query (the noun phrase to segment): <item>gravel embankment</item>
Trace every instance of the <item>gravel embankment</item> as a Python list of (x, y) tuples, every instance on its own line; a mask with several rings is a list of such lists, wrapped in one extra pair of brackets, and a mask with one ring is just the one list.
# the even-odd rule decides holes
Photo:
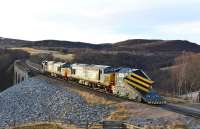
[(200, 124), (199, 120), (184, 116), (185, 117), (181, 117), (177, 118), (176, 116), (174, 117), (169, 118), (171, 117), (152, 118), (140, 117), (130, 117), (128, 121), (127, 122), (140, 127), (152, 127), (156, 128), (161, 129), (165, 128), (170, 129), (200, 129)]
[(101, 120), (105, 116), (109, 114), (112, 110), (114, 109), (110, 107), (105, 105), (98, 105), (94, 106), (88, 105), (84, 98), (73, 92), (68, 88), (57, 87), (54, 83), (45, 79), (39, 76), (27, 80), (18, 85), (16, 85), (0, 93), (0, 128), (8, 126), (15, 124), (13, 123), (20, 124), (40, 121), (49, 121), (49, 120), (53, 121), (70, 122), (77, 125), (83, 124), (87, 122), (93, 122)]
[[(25, 81), (18, 85), (16, 85), (0, 93), (0, 128), (17, 125), (35, 122), (40, 122), (53, 121), (64, 122), (65, 124), (70, 123), (81, 126), (84, 126), (87, 122), (92, 123), (100, 121), (104, 118), (108, 119), (112, 118), (115, 120), (121, 120), (121, 116), (126, 116), (123, 120), (128, 123), (134, 125), (142, 127), (147, 126), (155, 127), (160, 126), (169, 127), (173, 127), (173, 125), (182, 125), (187, 127), (190, 129), (200, 129), (200, 121), (192, 118), (179, 114), (164, 110), (162, 108), (149, 106), (142, 104), (130, 102), (120, 102), (113, 105), (112, 107), (105, 104), (92, 105), (87, 103), (93, 98), (96, 99), (98, 97), (93, 94), (89, 98), (85, 97), (74, 90), (70, 87), (66, 87), (67, 84), (59, 81), (42, 76), (38, 76)], [(108, 116), (107, 118), (103, 116)], [(119, 114), (116, 116), (115, 114)]]

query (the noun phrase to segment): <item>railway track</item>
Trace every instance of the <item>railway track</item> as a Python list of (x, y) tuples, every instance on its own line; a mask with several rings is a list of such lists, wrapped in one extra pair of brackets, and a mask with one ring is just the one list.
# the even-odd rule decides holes
[(182, 106), (173, 104), (168, 104), (164, 105), (161, 105), (159, 106), (166, 110), (172, 111), (178, 113), (188, 116), (194, 117), (195, 118), (200, 119), (200, 110), (195, 109)]
[[(195, 109), (186, 107), (179, 105), (168, 103), (169, 104), (159, 105), (151, 105), (149, 106), (159, 107), (166, 110), (174, 112), (188, 116), (195, 118), (200, 119), (200, 110)], [(127, 101), (136, 102), (132, 100), (128, 100), (125, 98), (119, 97), (110, 93), (105, 93), (105, 91), (103, 90), (95, 89), (95, 90), (89, 87), (76, 83), (75, 83), (71, 81), (67, 81), (67, 82), (74, 85), (75, 84), (80, 86), (80, 87), (88, 90), (99, 94), (107, 98), (113, 99), (117, 99), (123, 101)], [(28, 62), (26, 61), (24, 65), (24, 66), (29, 68), (32, 72), (35, 72), (35, 74), (41, 74), (41, 69), (37, 67), (37, 66), (32, 63), (28, 61)], [(67, 80), (62, 79), (53, 77), (48, 76), (48, 77), (62, 81), (66, 81)], [(143, 104), (145, 103), (140, 103)], [(146, 103), (145, 105), (147, 105)]]

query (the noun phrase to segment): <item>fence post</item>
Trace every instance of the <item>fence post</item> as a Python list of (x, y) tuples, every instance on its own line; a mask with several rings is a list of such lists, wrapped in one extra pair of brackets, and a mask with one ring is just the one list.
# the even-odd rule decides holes
[(89, 124), (87, 119), (86, 124), (86, 125), (85, 129), (89, 129), (88, 126), (89, 128)]

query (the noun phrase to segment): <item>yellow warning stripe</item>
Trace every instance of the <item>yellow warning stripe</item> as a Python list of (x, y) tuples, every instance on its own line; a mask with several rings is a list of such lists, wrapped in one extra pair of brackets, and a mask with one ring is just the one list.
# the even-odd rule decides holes
[(153, 84), (154, 82), (155, 81), (149, 80), (138, 75), (134, 73), (132, 73), (130, 74), (148, 83)]
[(126, 82), (135, 87), (143, 91), (148, 92), (149, 92), (149, 90), (138, 85), (126, 79), (125, 78), (125, 82)]
[(150, 87), (150, 84), (148, 84), (139, 80), (136, 78), (134, 78), (130, 76), (127, 77), (127, 78), (140, 84), (148, 88)]
[(136, 93), (137, 92), (133, 90), (133, 88), (132, 90), (130, 86), (127, 86), (130, 92), (131, 91), (134, 95)]
[(128, 79), (132, 82), (140, 86), (141, 87), (148, 89), (151, 87), (146, 87), (143, 85), (133, 80), (135, 79), (132, 77), (128, 77), (130, 76), (126, 77)]

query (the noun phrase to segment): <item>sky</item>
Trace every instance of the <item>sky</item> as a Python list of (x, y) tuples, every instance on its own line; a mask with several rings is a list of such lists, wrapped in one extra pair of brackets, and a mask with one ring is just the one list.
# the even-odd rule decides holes
[(54, 39), (59, 40), (80, 41), (94, 43), (111, 43), (129, 39), (157, 39), (174, 40), (172, 39), (187, 40), (200, 44), (200, 0), (0, 0), (0, 37), (14, 38), (28, 40), (35, 40)]

